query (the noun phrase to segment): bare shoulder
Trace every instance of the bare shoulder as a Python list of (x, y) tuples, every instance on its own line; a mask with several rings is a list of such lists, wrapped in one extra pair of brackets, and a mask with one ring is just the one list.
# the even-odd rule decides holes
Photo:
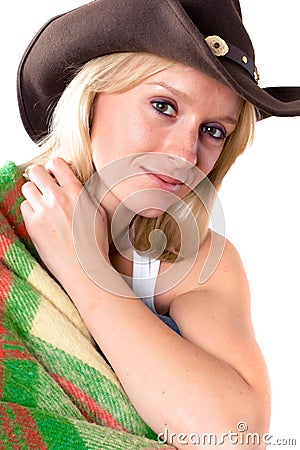
[[(249, 298), (249, 285), (242, 260), (238, 251), (232, 243), (227, 239), (224, 238), (224, 245), (222, 255), (220, 256), (219, 263), (209, 279), (203, 285), (204, 288), (213, 289), (222, 289), (223, 295), (226, 291), (230, 295), (238, 290), (240, 293)], [(208, 239), (212, 240), (216, 233), (210, 232), (210, 235)], [(201, 259), (200, 257), (199, 266), (199, 271), (201, 268)]]
[[(196, 307), (205, 310), (214, 310), (218, 311), (219, 317), (229, 315), (230, 313), (231, 323), (235, 316), (241, 324), (241, 320), (251, 328), (250, 309), (250, 292), (249, 285), (241, 258), (236, 248), (231, 242), (211, 231), (203, 244), (193, 268), (190, 274), (183, 282), (179, 294), (172, 300), (171, 309), (180, 308), (183, 312), (189, 309), (187, 305), (192, 301), (193, 309)], [(213, 239), (220, 239), (217, 243), (217, 251), (213, 247)], [(201, 282), (201, 278), (205, 271), (205, 281)]]
[[(249, 286), (241, 258), (237, 250), (227, 239), (224, 243), (224, 250), (218, 264), (210, 278), (204, 283), (198, 285), (192, 281), (189, 289), (174, 298), (170, 306), (170, 314), (177, 323), (184, 338), (234, 368), (249, 384), (260, 387), (261, 392), (268, 392), (268, 377), (263, 357), (256, 342), (250, 312), (250, 299)], [(195, 276), (203, 269), (211, 243), (212, 235), (210, 235), (204, 246), (208, 246), (194, 266)]]
[(210, 230), (205, 240), (201, 246), (195, 261), (193, 267), (188, 276), (184, 279), (176, 292), (176, 296), (180, 296), (194, 290), (205, 292), (212, 292), (216, 293), (220, 291), (223, 297), (225, 296), (233, 300), (238, 300), (237, 296), (232, 294), (239, 292), (243, 296), (244, 304), (249, 297), (249, 287), (247, 278), (241, 258), (237, 250), (231, 242), (222, 236)]

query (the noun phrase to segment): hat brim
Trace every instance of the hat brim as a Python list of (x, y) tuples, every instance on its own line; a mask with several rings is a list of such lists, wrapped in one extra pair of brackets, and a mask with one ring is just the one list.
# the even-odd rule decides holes
[[(35, 142), (48, 133), (49, 117), (61, 94), (74, 75), (75, 70), (91, 59), (104, 55), (119, 52), (146, 52), (166, 57), (198, 69), (228, 86), (255, 106), (260, 113), (258, 117), (263, 118), (271, 116), (291, 116), (300, 115), (300, 87), (260, 88), (248, 72), (239, 65), (225, 57), (215, 57), (200, 32), (178, 0), (139, 0), (139, 8), (136, 7), (136, 0), (119, 0), (115, 2), (107, 2), (98, 0), (52, 19), (38, 32), (25, 52), (19, 67), (17, 81), (17, 91), (20, 113), (25, 129)], [(148, 20), (145, 28), (145, 16)]]

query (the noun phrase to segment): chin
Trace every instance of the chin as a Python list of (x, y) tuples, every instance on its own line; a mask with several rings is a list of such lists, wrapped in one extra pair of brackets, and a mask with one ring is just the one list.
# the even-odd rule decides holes
[(179, 199), (175, 194), (156, 189), (146, 189), (137, 191), (129, 195), (125, 198), (119, 197), (119, 199), (123, 206), (127, 208), (130, 211), (143, 217), (152, 218), (158, 217), (162, 215), (173, 204), (179, 200)]
[(147, 218), (155, 218), (160, 216), (164, 214), (165, 212), (165, 210), (163, 210), (155, 208), (150, 208), (138, 212), (138, 215)]

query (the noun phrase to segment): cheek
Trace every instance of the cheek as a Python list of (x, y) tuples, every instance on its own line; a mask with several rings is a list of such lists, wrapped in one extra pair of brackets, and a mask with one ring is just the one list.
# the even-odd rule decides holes
[(94, 125), (92, 130), (91, 139), (92, 156), (97, 169), (103, 167), (111, 162), (128, 155), (144, 152), (151, 151), (151, 147), (155, 141), (153, 137), (153, 130), (144, 123), (138, 116), (130, 114), (124, 117), (116, 117), (112, 120), (106, 119), (100, 123)]

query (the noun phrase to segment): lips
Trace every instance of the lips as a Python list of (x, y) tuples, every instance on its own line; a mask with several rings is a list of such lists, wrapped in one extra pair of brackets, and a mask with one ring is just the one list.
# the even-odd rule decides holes
[(174, 192), (178, 190), (183, 184), (181, 181), (172, 177), (153, 172), (148, 171), (144, 169), (143, 169), (149, 177), (155, 184), (159, 189), (165, 190), (169, 192)]
[(181, 181), (171, 177), (159, 174), (154, 173), (152, 174), (156, 176), (166, 183), (171, 184), (177, 185), (182, 183)]

